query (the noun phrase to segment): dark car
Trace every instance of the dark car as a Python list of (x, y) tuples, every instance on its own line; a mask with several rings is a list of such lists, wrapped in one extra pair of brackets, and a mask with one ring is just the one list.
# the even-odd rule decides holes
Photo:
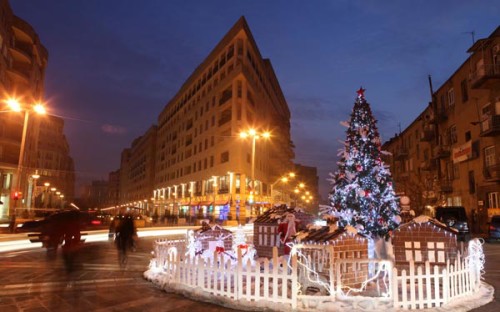
[(444, 206), (440, 207), (436, 207), (435, 212), (435, 218), (442, 223), (449, 227), (456, 229), (458, 232), (458, 239), (464, 241), (468, 241), (470, 238), (470, 229), (467, 217), (465, 208), (461, 206)]
[(489, 241), (496, 241), (500, 240), (500, 215), (496, 215), (494, 216), (493, 216), (489, 225), (489, 238), (488, 236)]

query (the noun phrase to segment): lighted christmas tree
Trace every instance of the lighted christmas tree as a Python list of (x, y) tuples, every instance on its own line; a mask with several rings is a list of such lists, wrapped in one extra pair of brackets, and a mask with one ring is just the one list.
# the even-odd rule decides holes
[(346, 139), (339, 155), (338, 169), (333, 176), (332, 182), (333, 186), (329, 197), (333, 211), (339, 218), (339, 226), (343, 227), (349, 225), (355, 227), (359, 233), (365, 234), (374, 238), (379, 237), (387, 238), (390, 231), (396, 228), (400, 222), (399, 211), (399, 201), (395, 194), (390, 171), (381, 158), (381, 143), (375, 120), (373, 116), (369, 105), (364, 96), (364, 89), (361, 88), (357, 91), (358, 95), (349, 122), (344, 124), (348, 127)]

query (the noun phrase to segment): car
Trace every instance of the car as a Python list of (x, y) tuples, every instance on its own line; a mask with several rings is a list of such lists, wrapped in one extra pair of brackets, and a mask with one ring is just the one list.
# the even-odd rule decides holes
[(488, 241), (496, 241), (500, 240), (500, 215), (494, 215), (493, 217), (492, 215), (491, 221), (489, 224), (489, 229), (488, 233), (489, 233), (488, 237)]
[(469, 241), (471, 236), (470, 232), (470, 228), (468, 220), (466, 213), (465, 207), (461, 206), (440, 206), (435, 208), (435, 219), (436, 219), (447, 226), (456, 229), (458, 232), (458, 237), (457, 237), (459, 241)]

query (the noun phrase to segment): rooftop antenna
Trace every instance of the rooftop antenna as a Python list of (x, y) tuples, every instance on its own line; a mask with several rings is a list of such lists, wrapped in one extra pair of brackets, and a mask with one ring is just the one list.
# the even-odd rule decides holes
[(471, 31), (469, 32), (463, 32), (463, 34), (470, 34), (472, 39), (472, 45), (474, 45), (475, 41), (475, 31)]
[(401, 134), (401, 122), (398, 122), (399, 134)]

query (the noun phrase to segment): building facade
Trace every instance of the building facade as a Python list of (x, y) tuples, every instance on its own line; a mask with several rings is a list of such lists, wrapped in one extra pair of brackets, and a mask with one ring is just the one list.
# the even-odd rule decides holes
[[(241, 17), (185, 82), (176, 94), (159, 114), (154, 159), (139, 157), (139, 150), (124, 150), (120, 172), (120, 203), (124, 205), (141, 205), (151, 212), (152, 206), (161, 215), (167, 214), (187, 217), (192, 216), (224, 220), (243, 220), (271, 205), (271, 183), (286, 172), (293, 170), (294, 153), (290, 135), (290, 111), (269, 60), (262, 57), (245, 19)], [(133, 168), (139, 168), (132, 158), (145, 160), (139, 165), (143, 173), (148, 176), (147, 170), (151, 170), (154, 185), (143, 185), (138, 179), (134, 180), (131, 175)], [(240, 137), (240, 133), (254, 128), (256, 135), (244, 139)], [(270, 133), (270, 138), (256, 137), (265, 131)]]
[(494, 214), (500, 214), (500, 167), (500, 26), (487, 38), (479, 40), (468, 50), (470, 54), (466, 61), (451, 75), (449, 79), (432, 94), (432, 102), (407, 129), (384, 144), (384, 148), (392, 153), (390, 164), (397, 191), (410, 197), (412, 209), (422, 212), (438, 205), (463, 206), (467, 209), (469, 221), (472, 225), (474, 231), (486, 231), (488, 217)]
[(157, 137), (157, 126), (151, 126), (145, 134), (135, 139), (130, 148), (125, 149), (122, 153), (120, 170), (118, 171), (119, 177), (119, 202), (127, 205), (146, 210), (151, 210), (153, 206), (152, 201), (155, 178), (155, 164)]
[[(44, 86), (45, 70), (48, 59), (48, 53), (32, 26), (22, 19), (14, 15), (7, 0), (0, 0), (0, 140), (0, 218), (13, 214), (16, 209), (20, 209), (24, 212), (32, 208), (37, 201), (34, 197), (41, 196), (48, 187), (36, 188), (48, 182), (58, 188), (59, 198), (71, 199), (74, 192), (74, 173), (73, 162), (69, 155), (69, 149), (67, 141), (62, 132), (64, 122), (60, 118), (52, 116), (38, 116), (32, 112), (33, 104), (42, 102), (44, 94)], [(17, 99), (22, 107), (21, 112), (14, 112), (7, 105), (8, 99)], [(13, 195), (18, 194), (17, 201)]]

